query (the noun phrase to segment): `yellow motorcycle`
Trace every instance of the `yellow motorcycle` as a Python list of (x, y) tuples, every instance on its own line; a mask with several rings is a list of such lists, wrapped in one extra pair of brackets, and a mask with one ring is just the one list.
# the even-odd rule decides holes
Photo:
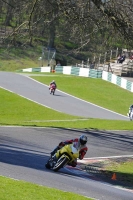
[(69, 164), (79, 157), (79, 148), (74, 147), (74, 144), (68, 144), (70, 145), (66, 145), (59, 150), (58, 150), (56, 154), (55, 152), (55, 155), (49, 159), (45, 165), (46, 168), (51, 169), (55, 171), (57, 171), (62, 168), (66, 165)]

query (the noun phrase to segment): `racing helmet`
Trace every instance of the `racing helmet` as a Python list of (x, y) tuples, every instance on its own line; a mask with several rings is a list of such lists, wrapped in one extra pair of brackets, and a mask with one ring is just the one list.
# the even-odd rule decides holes
[(52, 80), (52, 83), (55, 83), (55, 80)]
[(85, 145), (87, 142), (87, 137), (85, 135), (81, 135), (79, 139), (79, 141), (81, 145)]

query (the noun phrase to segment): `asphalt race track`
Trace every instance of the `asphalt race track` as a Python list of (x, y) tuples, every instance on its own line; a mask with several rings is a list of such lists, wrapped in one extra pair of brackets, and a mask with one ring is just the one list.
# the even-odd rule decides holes
[[(86, 157), (101, 157), (125, 155), (132, 155), (133, 151), (133, 131), (129, 132), (110, 131), (79, 130), (61, 129), (57, 129), (26, 127), (0, 127), (0, 175), (10, 177), (15, 179), (22, 180), (60, 189), (65, 191), (69, 191), (84, 195), (93, 198), (101, 200), (133, 200), (133, 192), (128, 190), (122, 189), (110, 184), (108, 184), (91, 179), (87, 174), (83, 176), (67, 169), (63, 169), (56, 173), (50, 170), (45, 169), (44, 165), (48, 157), (50, 152), (60, 141), (73, 138), (78, 137), (83, 133), (87, 135), (89, 139), (88, 144), (89, 149), (87, 153)], [(19, 94), (23, 96), (26, 95), (27, 98), (37, 101), (34, 98), (39, 90), (38, 101), (41, 101), (46, 105), (48, 98), (53, 98), (53, 96), (49, 95), (47, 87), (23, 76), (11, 73), (0, 72), (0, 86)], [(114, 113), (114, 115), (118, 119), (123, 118), (121, 119), (126, 120), (126, 117), (118, 115)], [(65, 98), (69, 101), (69, 94), (68, 99), (66, 93), (61, 95), (65, 95), (64, 100), (65, 102)], [(110, 112), (105, 110), (105, 111), (104, 117)], [(77, 99), (73, 98), (72, 102), (75, 101), (77, 102)], [(40, 98), (44, 96), (47, 97), (42, 100)], [(9, 79), (2, 78), (7, 76), (7, 78), (9, 74)], [(57, 95), (62, 93), (59, 91), (57, 91)], [(59, 97), (61, 98), (61, 96), (55, 96), (54, 98)], [(113, 115), (112, 111), (109, 117)], [(42, 86), (44, 87), (42, 92)], [(103, 108), (101, 112), (104, 112)], [(47, 99), (46, 102), (43, 100)], [(13, 78), (11, 81), (11, 76)], [(24, 80), (23, 85), (22, 80)], [(72, 97), (70, 97), (71, 102)], [(58, 105), (55, 106), (58, 108)], [(69, 110), (69, 107), (66, 108)], [(19, 83), (17, 86), (17, 82)], [(29, 95), (30, 89), (31, 91)]]

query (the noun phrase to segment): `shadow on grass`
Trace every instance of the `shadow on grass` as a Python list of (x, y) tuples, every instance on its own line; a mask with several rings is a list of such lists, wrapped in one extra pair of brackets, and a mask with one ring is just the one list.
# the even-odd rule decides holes
[(133, 174), (124, 173), (115, 171), (111, 171), (105, 170), (107, 171), (101, 171), (101, 174), (104, 179), (105, 177), (107, 181), (110, 182), (114, 184), (118, 184), (127, 188), (129, 188), (133, 189)]
[(128, 189), (133, 189), (133, 174), (124, 173), (116, 171), (102, 170), (98, 170), (97, 168), (97, 170), (94, 168), (92, 166), (90, 170), (90, 166), (86, 166), (86, 169), (88, 173), (93, 175), (96, 179), (97, 180), (104, 181), (111, 184), (124, 187)]
[[(106, 169), (107, 161), (110, 161), (112, 159), (103, 160), (105, 159), (101, 160), (100, 161), (88, 164), (81, 164), (81, 168), (87, 172), (89, 174), (93, 175), (95, 178), (95, 180), (98, 180), (107, 182), (114, 185), (118, 185), (129, 189), (133, 189), (133, 174), (129, 173), (126, 173), (113, 170), (114, 169), (110, 170)], [(115, 161), (116, 164), (120, 162), (120, 159), (121, 159), (121, 164), (124, 160), (124, 162), (129, 161), (129, 160), (133, 162), (133, 158), (120, 158), (118, 160), (118, 157)]]

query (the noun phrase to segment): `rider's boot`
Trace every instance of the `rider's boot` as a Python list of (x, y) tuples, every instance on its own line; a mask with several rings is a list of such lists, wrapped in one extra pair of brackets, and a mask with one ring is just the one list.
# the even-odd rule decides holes
[(52, 155), (52, 159), (55, 163), (57, 160), (57, 158), (55, 154), (53, 157)]
[(58, 145), (51, 153), (51, 158), (59, 149)]

